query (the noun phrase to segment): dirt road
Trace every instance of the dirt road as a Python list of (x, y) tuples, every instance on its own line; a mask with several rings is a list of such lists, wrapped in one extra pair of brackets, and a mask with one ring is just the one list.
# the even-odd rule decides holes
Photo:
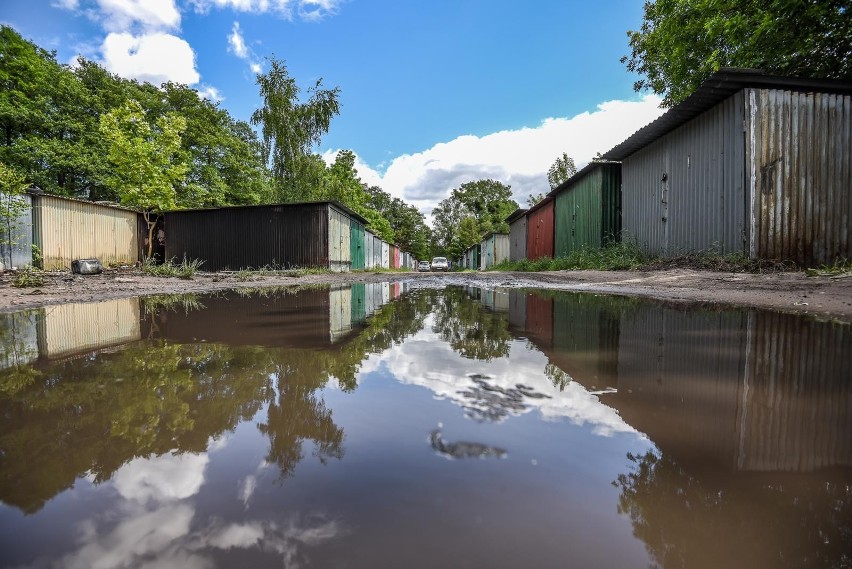
[(149, 277), (134, 270), (111, 271), (95, 276), (75, 276), (68, 273), (48, 273), (45, 285), (37, 289), (19, 289), (11, 286), (12, 274), (0, 274), (0, 312), (67, 302), (86, 302), (139, 295), (212, 291), (243, 287), (289, 286), (309, 284), (339, 284), (363, 282), (405, 281), (417, 286), (438, 287), (451, 284), (486, 287), (517, 288), (541, 288), (645, 297), (671, 302), (693, 302), (719, 305), (765, 308), (812, 315), (852, 323), (852, 278), (809, 277), (801, 273), (739, 274), (674, 269), (662, 271), (565, 271), (538, 273), (492, 272), (478, 273), (376, 273), (370, 272), (308, 275), (299, 277), (277, 276), (256, 277), (249, 281), (241, 281), (234, 275), (199, 273), (191, 280)]

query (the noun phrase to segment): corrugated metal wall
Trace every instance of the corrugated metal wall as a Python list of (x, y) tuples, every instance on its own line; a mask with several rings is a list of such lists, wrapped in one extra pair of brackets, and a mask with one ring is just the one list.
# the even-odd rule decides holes
[(509, 325), (516, 331), (523, 335), (526, 324), (527, 293), (521, 291), (510, 289), (508, 293), (509, 297)]
[(527, 294), (525, 332), (527, 337), (543, 350), (549, 349), (553, 343), (553, 299), (550, 297), (543, 297), (533, 293)]
[(527, 214), (527, 258), (534, 260), (543, 257), (553, 257), (554, 249), (554, 208), (555, 200), (546, 197), (547, 203), (534, 211)]
[(509, 235), (505, 234), (496, 234), (494, 237), (494, 263), (497, 264), (508, 260), (510, 247), (509, 242)]
[(666, 255), (717, 248), (721, 253), (744, 252), (745, 242), (744, 210), (746, 201), (744, 161), (743, 96), (741, 91), (622, 161), (622, 216), (623, 239), (636, 239), (639, 245), (652, 253)]
[(77, 303), (51, 306), (45, 309), (45, 316), (39, 323), (39, 343), (41, 355), (51, 358), (64, 357), (141, 339), (140, 302), (138, 298), (130, 298), (91, 303)]
[(381, 243), (381, 267), (386, 268), (390, 268), (390, 256), (391, 252), (389, 244), (383, 241)]
[(749, 323), (747, 376), (740, 385), (738, 415), (735, 423), (737, 447), (735, 465), (738, 470), (812, 472), (822, 468), (852, 465), (852, 366), (849, 359), (852, 352), (852, 331), (846, 326), (775, 313), (761, 312), (752, 315)]
[(555, 202), (555, 245), (554, 252), (556, 256), (566, 256), (572, 252), (584, 248), (599, 248), (606, 243), (619, 240), (621, 231), (621, 172), (619, 164), (602, 164), (589, 172), (570, 186), (557, 194)]
[(549, 354), (552, 363), (561, 369), (588, 389), (599, 389), (618, 386), (618, 358), (621, 312), (616, 308), (609, 309), (609, 297), (573, 293), (555, 296), (553, 303), (553, 339), (552, 350)]
[(525, 214), (513, 222), (510, 226), (510, 250), (509, 257), (511, 261), (518, 261), (526, 258), (527, 253), (526, 249), (527, 241), (527, 217)]
[(482, 258), (481, 265), (482, 270), (485, 270), (494, 265), (494, 234), (491, 234), (479, 244)]
[(351, 266), (351, 259), (350, 218), (347, 214), (331, 205), (328, 206), (329, 226), (328, 246), (329, 256), (329, 268), (333, 271), (343, 272), (349, 270)]
[(70, 268), (72, 259), (97, 258), (106, 266), (113, 264), (134, 264), (138, 261), (137, 212), (93, 203), (46, 195), (32, 196), (33, 208), (33, 241), (40, 249), (44, 259), (44, 268), (48, 270)]
[(745, 94), (746, 115), (749, 132), (746, 147), (747, 178), (751, 197), (750, 240), (749, 254), (753, 257), (792, 260), (804, 265), (811, 266), (852, 258), (852, 243), (850, 239), (850, 220), (852, 213), (852, 96), (820, 93), (796, 93), (782, 90), (746, 89)]
[(330, 308), (329, 327), (330, 339), (332, 343), (336, 343), (350, 332), (352, 328), (352, 300), (351, 287), (348, 285), (332, 288), (329, 292), (329, 304)]
[(356, 219), (350, 217), (350, 251), (351, 269), (365, 269), (365, 263), (366, 252), (365, 245), (365, 232), (364, 225)]
[(735, 433), (740, 386), (746, 361), (745, 351), (747, 314), (740, 312), (720, 312), (676, 310), (642, 303), (621, 320), (618, 363), (619, 373), (617, 396), (607, 400), (607, 404), (615, 407), (630, 425), (649, 436), (662, 451), (676, 456), (681, 464), (711, 464), (723, 469), (730, 469), (737, 444)]
[(375, 236), (371, 233), (365, 230), (364, 245), (365, 268), (374, 268), (374, 244)]
[[(257, 268), (272, 265), (286, 268), (301, 267), (331, 267), (329, 256), (329, 236), (332, 231), (329, 222), (329, 204), (290, 204), (284, 205), (257, 206), (168, 212), (164, 214), (166, 259), (203, 259), (202, 270), (209, 271)], [(336, 242), (339, 267), (342, 216), (336, 213)], [(346, 261), (348, 265), (348, 245), (349, 227), (346, 219)]]
[(391, 264), (391, 268), (397, 269), (400, 268), (400, 251), (398, 247), (394, 245), (391, 245), (392, 256), (390, 260)]
[(7, 270), (21, 268), (32, 263), (33, 225), (32, 201), (30, 195), (26, 194), (16, 196), (0, 193), (0, 200), (9, 206), (8, 210), (11, 211), (11, 205), (18, 201), (23, 210), (16, 220), (3, 220), (0, 224), (0, 270)]
[(375, 268), (382, 268), (382, 240), (377, 236), (373, 236), (373, 259), (372, 266)]

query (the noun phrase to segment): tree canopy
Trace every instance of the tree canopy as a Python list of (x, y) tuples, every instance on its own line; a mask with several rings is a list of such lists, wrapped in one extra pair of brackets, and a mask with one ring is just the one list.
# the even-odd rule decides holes
[[(433, 211), (433, 233), (436, 244), (436, 250), (454, 259), (459, 258), (467, 247), (478, 241), (470, 242), (475, 234), (480, 236), (491, 231), (509, 232), (509, 228), (504, 219), (520, 206), (512, 199), (511, 186), (491, 179), (483, 179), (464, 183), (452, 191), (449, 197), (441, 201)], [(464, 226), (464, 238), (462, 238), (463, 221), (469, 216), (475, 223), (475, 232), (468, 221)]]
[(622, 58), (628, 69), (643, 76), (633, 84), (636, 91), (648, 89), (664, 97), (663, 104), (669, 107), (685, 99), (711, 74), (723, 67), (757, 68), (782, 75), (848, 79), (852, 77), (852, 4), (847, 0), (651, 0), (645, 3), (643, 21), (639, 30), (627, 31), (631, 54)]

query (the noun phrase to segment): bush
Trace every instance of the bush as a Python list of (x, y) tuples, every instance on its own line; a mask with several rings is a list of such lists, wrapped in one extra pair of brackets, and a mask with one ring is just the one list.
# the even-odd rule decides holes
[(44, 273), (40, 270), (28, 265), (22, 269), (18, 270), (13, 278), (12, 285), (18, 288), (32, 288), (44, 286)]

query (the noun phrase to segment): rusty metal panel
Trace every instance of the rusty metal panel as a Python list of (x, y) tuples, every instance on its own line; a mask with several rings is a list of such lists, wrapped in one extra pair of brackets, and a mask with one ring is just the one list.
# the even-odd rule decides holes
[(329, 267), (332, 271), (336, 271), (340, 272), (349, 271), (351, 267), (351, 239), (350, 220), (349, 215), (330, 204), (328, 208), (329, 220)]
[(622, 161), (622, 218), (623, 240), (635, 239), (640, 246), (653, 254), (668, 255), (714, 249), (722, 253), (745, 252), (745, 173), (744, 160), (745, 138), (743, 128), (744, 98), (740, 91), (626, 158)]
[[(329, 256), (330, 212), (328, 203), (288, 204), (164, 212), (165, 252), (167, 259), (196, 259), (205, 261), (200, 269), (207, 271), (234, 270), (272, 266), (285, 268), (304, 267), (331, 267)], [(337, 219), (338, 240), (340, 246), (340, 218), (339, 213)], [(346, 237), (350, 233), (346, 223)]]
[(527, 215), (527, 258), (534, 260), (543, 257), (553, 257), (554, 251), (554, 211), (555, 201), (552, 197), (548, 197), (540, 204), (530, 210)]
[(550, 349), (553, 344), (553, 298), (540, 296), (534, 293), (527, 294), (526, 309), (526, 314), (525, 333), (528, 339), (539, 347), (542, 351)]
[(777, 313), (762, 312), (751, 314), (747, 344), (746, 374), (741, 383), (736, 431), (737, 450), (735, 464), (737, 470), (811, 472), (824, 468), (852, 465), (852, 381), (852, 366), (848, 357), (852, 350), (852, 332), (849, 327)]
[(141, 339), (140, 302), (138, 298), (130, 298), (91, 303), (68, 304), (51, 306), (45, 309), (44, 317), (39, 323), (38, 335), (41, 355), (51, 358), (63, 357), (95, 350)]
[(397, 269), (400, 268), (400, 251), (398, 247), (391, 244), (392, 256), (390, 260), (391, 264), (391, 268)]
[(509, 259), (509, 253), (510, 249), (509, 244), (509, 235), (503, 234), (499, 234), (495, 236), (495, 264), (501, 263)]
[(21, 268), (32, 263), (33, 227), (32, 197), (28, 194), (18, 195), (11, 195), (0, 192), (0, 198), (8, 207), (7, 211), (11, 211), (11, 207), (17, 202), (23, 211), (16, 219), (4, 219), (0, 227), (0, 271)]
[(527, 254), (526, 245), (527, 247), (527, 216), (523, 215), (511, 223), (510, 228), (510, 252), (509, 257), (511, 261), (518, 261), (526, 258)]
[(642, 302), (626, 312), (620, 323), (617, 393), (604, 401), (613, 406), (630, 425), (649, 436), (662, 451), (678, 457), (678, 463), (685, 465), (712, 465), (723, 470), (730, 470), (734, 461), (737, 443), (735, 432), (740, 389), (746, 358), (747, 314), (734, 311), (716, 312), (672, 309)]
[(750, 232), (749, 255), (755, 258), (791, 260), (803, 265), (814, 266), (852, 257), (849, 224), (852, 210), (852, 95), (786, 91), (777, 89), (746, 89), (745, 94), (748, 135), (746, 159), (750, 199)]
[(138, 260), (137, 212), (122, 208), (48, 195), (36, 195), (32, 197), (33, 207), (33, 242), (40, 248), (44, 261), (44, 268), (50, 270), (69, 268), (72, 260), (83, 258), (98, 258), (105, 266), (135, 264)]

